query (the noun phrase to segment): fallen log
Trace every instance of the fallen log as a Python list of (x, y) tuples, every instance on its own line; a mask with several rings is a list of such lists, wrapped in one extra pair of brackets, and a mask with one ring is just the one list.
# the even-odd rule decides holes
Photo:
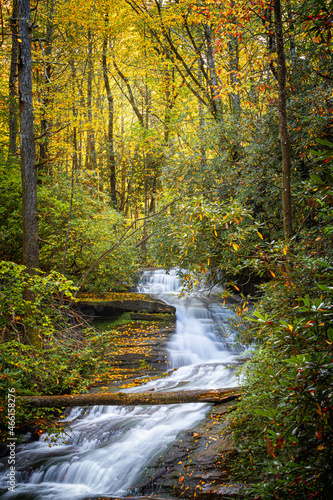
[(185, 403), (208, 403), (219, 404), (234, 400), (240, 397), (243, 389), (239, 387), (235, 387), (208, 391), (206, 390), (188, 391), (160, 392), (124, 393), (126, 392), (86, 394), (46, 396), (25, 396), (17, 397), (17, 403), (36, 408), (62, 408), (78, 406), (91, 406), (100, 405), (121, 406), (154, 405), (161, 405)]

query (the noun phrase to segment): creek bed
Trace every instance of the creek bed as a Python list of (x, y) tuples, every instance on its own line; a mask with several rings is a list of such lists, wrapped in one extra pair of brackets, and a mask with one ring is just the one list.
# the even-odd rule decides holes
[[(18, 447), (16, 477), (17, 485), (15, 493), (4, 492), (3, 499), (58, 500), (86, 500), (99, 497), (123, 497), (131, 495), (142, 495), (149, 484), (172, 496), (181, 494), (186, 497), (191, 488), (163, 489), (163, 475), (156, 466), (167, 459), (182, 434), (193, 432), (211, 409), (211, 405), (200, 403), (161, 406), (122, 407), (100, 406), (89, 408), (74, 407), (68, 415), (69, 424), (68, 435), (58, 441), (58, 446), (51, 447), (42, 439), (37, 442), (25, 444)], [(234, 314), (214, 298), (197, 294), (185, 300), (178, 298), (179, 283), (175, 270), (168, 274), (162, 271), (151, 271), (145, 274), (140, 293), (157, 293), (158, 297), (177, 309), (176, 329), (167, 342), (169, 368), (174, 369), (169, 376), (150, 381), (143, 385), (126, 389), (130, 392), (191, 390), (225, 388), (237, 385), (234, 374), (238, 351), (233, 332), (229, 329), (229, 320)], [(179, 471), (174, 473), (180, 486), (185, 480), (179, 481)], [(6, 487), (5, 473), (2, 477), (2, 485)], [(161, 478), (158, 485), (157, 476)], [(155, 470), (155, 476), (150, 473)]]

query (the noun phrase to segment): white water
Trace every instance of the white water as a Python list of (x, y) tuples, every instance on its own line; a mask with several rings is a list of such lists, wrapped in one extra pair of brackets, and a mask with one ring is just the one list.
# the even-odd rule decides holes
[[(81, 500), (104, 495), (123, 496), (133, 493), (133, 488), (145, 480), (145, 471), (176, 439), (179, 432), (193, 427), (202, 419), (209, 408), (208, 404), (183, 404), (179, 405), (144, 407), (125, 407), (99, 406), (87, 409), (74, 408), (69, 415), (70, 426), (67, 439), (50, 448), (44, 439), (18, 447), (16, 458), (16, 493), (6, 492), (2, 497), (6, 499), (22, 498), (38, 500)], [(177, 307), (176, 331), (168, 344), (170, 367), (177, 368), (169, 376), (126, 391), (141, 392), (152, 389), (156, 391), (186, 389), (194, 389), (231, 387), (237, 384), (228, 365), (236, 359), (232, 349), (233, 336), (227, 324), (233, 313), (219, 303), (204, 296), (197, 295), (182, 300), (177, 297), (181, 286), (174, 270), (167, 275), (164, 271), (148, 271), (144, 274), (143, 283), (139, 288), (140, 292), (156, 293), (160, 298)], [(7, 488), (8, 465), (3, 458), (2, 487)]]

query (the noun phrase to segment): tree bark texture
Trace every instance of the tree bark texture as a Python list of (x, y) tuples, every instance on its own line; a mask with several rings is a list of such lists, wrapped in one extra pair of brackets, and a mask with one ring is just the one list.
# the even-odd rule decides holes
[(292, 213), (291, 196), (291, 153), (288, 128), (287, 113), (286, 71), (285, 55), (283, 37), (283, 30), (280, 0), (274, 0), (273, 8), (274, 10), (276, 47), (278, 63), (278, 76), (279, 98), (278, 102), (279, 114), (279, 126), (282, 154), (282, 191), (283, 213), (284, 235), (286, 240), (289, 240), (293, 235)]
[(13, 0), (12, 16), (10, 19), (11, 36), (12, 40), (11, 53), (11, 60), (9, 80), (9, 155), (15, 154), (17, 146), (18, 111), (17, 96), (16, 84), (17, 80), (18, 66), (17, 67), (18, 59), (18, 7), (17, 0)]
[(108, 170), (110, 178), (110, 191), (112, 203), (114, 208), (117, 208), (116, 176), (116, 164), (114, 148), (114, 99), (111, 90), (108, 73), (107, 62), (107, 55), (108, 37), (106, 33), (103, 42), (103, 49), (102, 62), (104, 82), (108, 101), (108, 126), (107, 149), (107, 162)]
[(34, 274), (34, 269), (39, 268), (38, 225), (37, 200), (37, 189), (35, 159), (35, 153), (33, 105), (31, 63), (31, 35), (30, 4), (30, 0), (18, 0), (19, 28), (20, 43), (19, 60), (19, 90), (20, 112), (20, 144), (21, 166), (22, 190), (23, 232), (23, 263), (27, 268), (29, 273)]
[(56, 396), (23, 396), (18, 398), (19, 403), (36, 408), (58, 408), (80, 406), (108, 405), (117, 406), (158, 405), (162, 405), (186, 403), (206, 403), (221, 404), (239, 398), (243, 392), (241, 387), (230, 388), (207, 391), (207, 390), (167, 392), (159, 392), (127, 393), (122, 392), (114, 393), (87, 394)]

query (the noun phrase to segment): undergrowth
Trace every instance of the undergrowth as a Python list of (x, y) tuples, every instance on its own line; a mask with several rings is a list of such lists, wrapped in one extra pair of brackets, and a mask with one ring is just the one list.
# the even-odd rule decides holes
[(258, 272), (271, 273), (271, 280), (261, 286), (262, 293), (250, 316), (241, 311), (237, 323), (244, 344), (256, 344), (257, 350), (242, 372), (242, 382), (246, 387), (245, 393), (231, 419), (228, 432), (232, 432), (235, 437), (238, 453), (232, 462), (234, 479), (249, 482), (246, 497), (251, 500), (292, 499), (301, 500), (313, 498), (327, 500), (333, 497), (333, 289), (333, 256), (331, 242), (333, 227), (332, 192), (333, 177), (326, 182), (316, 179), (317, 211), (312, 215), (317, 224), (310, 224), (299, 233), (298, 238), (287, 244), (283, 242), (263, 243), (252, 265)]
[[(1, 296), (0, 309), (1, 313), (0, 326), (1, 335), (0, 350), (0, 405), (2, 410), (0, 414), (0, 428), (2, 435), (6, 435), (8, 421), (7, 414), (8, 393), (16, 395), (15, 422), (18, 432), (29, 426), (34, 427), (39, 434), (60, 412), (55, 409), (32, 409), (22, 404), (18, 397), (30, 395), (49, 395), (83, 393), (97, 375), (101, 376), (109, 374), (114, 348), (114, 330), (106, 332), (93, 329), (82, 319), (75, 310), (69, 309), (68, 304), (72, 297), (73, 285), (58, 273), (29, 275), (24, 267), (10, 262), (1, 262), (0, 267), (0, 292)], [(31, 345), (26, 333), (28, 328), (35, 328), (38, 332), (38, 345)], [(35, 293), (27, 300), (23, 292), (27, 287)]]

